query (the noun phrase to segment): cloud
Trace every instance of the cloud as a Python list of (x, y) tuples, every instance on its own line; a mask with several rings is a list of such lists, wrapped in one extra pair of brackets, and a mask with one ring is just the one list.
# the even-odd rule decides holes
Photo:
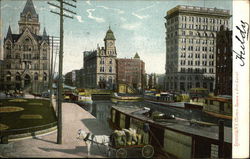
[(96, 17), (92, 15), (92, 11), (93, 12), (96, 10), (94, 9), (87, 9), (88, 17), (89, 18), (94, 20), (99, 23), (101, 23), (105, 22), (105, 19), (103, 18)]
[(120, 17), (120, 19), (122, 22), (126, 22), (128, 20), (126, 18), (122, 17)]
[(1, 10), (5, 8), (10, 7), (10, 5), (9, 7), (6, 3), (5, 5), (1, 7)]
[(141, 19), (145, 19), (149, 17), (149, 15), (144, 15), (146, 16), (140, 15), (139, 15), (133, 12), (132, 15), (133, 15), (138, 18)]
[(151, 5), (140, 9), (135, 12), (140, 12), (148, 9), (154, 7), (156, 3), (155, 3)]
[(119, 14), (124, 14), (124, 11), (120, 9), (115, 8), (111, 8), (104, 6), (98, 6), (96, 7), (102, 8), (108, 10), (112, 10)]
[(77, 15), (75, 15), (75, 16), (78, 21), (78, 22), (83, 23), (84, 22), (81, 16)]
[(85, 2), (89, 5), (92, 5), (90, 1), (89, 0)]
[(132, 12), (132, 15), (140, 19), (145, 19), (151, 17), (148, 15), (140, 15), (137, 13), (142, 12), (155, 6), (156, 3), (155, 3), (151, 5), (140, 9), (134, 12)]
[(21, 9), (23, 6), (20, 5), (19, 7), (14, 7), (7, 4), (4, 5), (0, 7), (1, 10), (7, 8), (9, 8), (15, 10)]
[(49, 8), (52, 9), (56, 9), (56, 7), (49, 5)]
[(120, 27), (127, 30), (135, 30), (141, 26), (141, 23), (135, 22), (137, 23), (129, 23), (131, 24), (127, 23), (124, 24)]

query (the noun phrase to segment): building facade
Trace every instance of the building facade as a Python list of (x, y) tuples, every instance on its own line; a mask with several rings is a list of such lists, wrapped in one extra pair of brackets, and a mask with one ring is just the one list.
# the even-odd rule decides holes
[(221, 25), (226, 25), (224, 26), (229, 27), (229, 20), (231, 16), (229, 10), (226, 10), (214, 8), (209, 8), (189, 6), (178, 6), (166, 12), (168, 13), (165, 18), (167, 22), (165, 23), (166, 33), (166, 63), (165, 68), (166, 72), (165, 85), (165, 90), (174, 90), (182, 92), (187, 92), (190, 88), (199, 87), (207, 88), (211, 92), (213, 92), (215, 87), (215, 77), (216, 67), (215, 69), (216, 61), (216, 32), (219, 31)]
[(97, 50), (91, 51), (85, 51), (84, 54), (84, 64), (85, 76), (84, 74), (85, 80), (85, 87), (88, 88), (93, 88), (110, 89), (114, 89), (114, 88), (116, 84), (116, 64), (115, 60), (117, 55), (115, 43), (115, 37), (112, 30), (109, 27), (109, 29), (106, 33), (104, 40), (105, 47), (97, 47)]
[(126, 84), (135, 89), (141, 91), (139, 90), (144, 90), (145, 86), (145, 63), (141, 60), (140, 59), (139, 55), (136, 53), (133, 59), (132, 58), (130, 59), (122, 58), (116, 59), (117, 80), (117, 84)]
[(4, 61), (2, 60), (0, 60), (0, 90), (4, 90), (4, 75), (3, 75)]
[(232, 95), (232, 49), (232, 31), (228, 31), (230, 30), (223, 27), (225, 26), (221, 26), (221, 28), (219, 32), (217, 34), (217, 40), (216, 45), (217, 43), (216, 52), (216, 77), (215, 94), (218, 95)]
[(20, 15), (20, 19), (18, 23), (19, 27), (19, 34), (13, 34), (10, 26), (9, 26), (7, 34), (4, 39), (4, 43), (3, 47), (4, 51), (4, 68), (3, 72), (4, 76), (4, 85), (6, 90), (13, 89), (19, 90), (22, 89), (27, 89), (35, 93), (40, 93), (45, 90), (48, 86), (49, 77), (50, 55), (49, 37), (48, 37), (45, 29), (43, 30), (43, 34), (39, 36), (40, 28), (39, 17), (35, 10), (32, 0), (27, 0), (24, 8)]

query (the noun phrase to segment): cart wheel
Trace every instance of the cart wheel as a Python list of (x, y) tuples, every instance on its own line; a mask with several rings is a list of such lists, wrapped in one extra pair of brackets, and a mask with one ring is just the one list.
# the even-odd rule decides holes
[(145, 158), (149, 158), (153, 157), (154, 153), (154, 149), (153, 146), (149, 145), (145, 145), (142, 149), (142, 156)]
[(116, 153), (116, 158), (126, 158), (127, 157), (127, 153), (126, 149), (122, 148), (121, 148), (117, 150)]

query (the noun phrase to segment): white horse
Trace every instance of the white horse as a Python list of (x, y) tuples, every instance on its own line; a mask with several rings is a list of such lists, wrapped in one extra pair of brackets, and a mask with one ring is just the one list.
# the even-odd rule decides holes
[(109, 144), (110, 140), (109, 136), (105, 135), (95, 135), (91, 133), (88, 133), (83, 130), (79, 129), (78, 132), (77, 139), (85, 141), (85, 142), (87, 146), (87, 154), (89, 158), (90, 154), (90, 150), (91, 146), (95, 143), (98, 147), (99, 150), (99, 145), (101, 145), (105, 146), (105, 151), (107, 156), (109, 157), (110, 155), (110, 151)]

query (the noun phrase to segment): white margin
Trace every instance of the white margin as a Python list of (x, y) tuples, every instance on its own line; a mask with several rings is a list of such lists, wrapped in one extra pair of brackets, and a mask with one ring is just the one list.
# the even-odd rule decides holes
[[(249, 158), (249, 38), (249, 26), (249, 6), (250, 0), (233, 0), (233, 38), (232, 36), (233, 44), (233, 86), (233, 127), (232, 125), (233, 130), (232, 153), (232, 158)], [(248, 31), (248, 38), (246, 37)], [(244, 66), (240, 66), (244, 64)]]

